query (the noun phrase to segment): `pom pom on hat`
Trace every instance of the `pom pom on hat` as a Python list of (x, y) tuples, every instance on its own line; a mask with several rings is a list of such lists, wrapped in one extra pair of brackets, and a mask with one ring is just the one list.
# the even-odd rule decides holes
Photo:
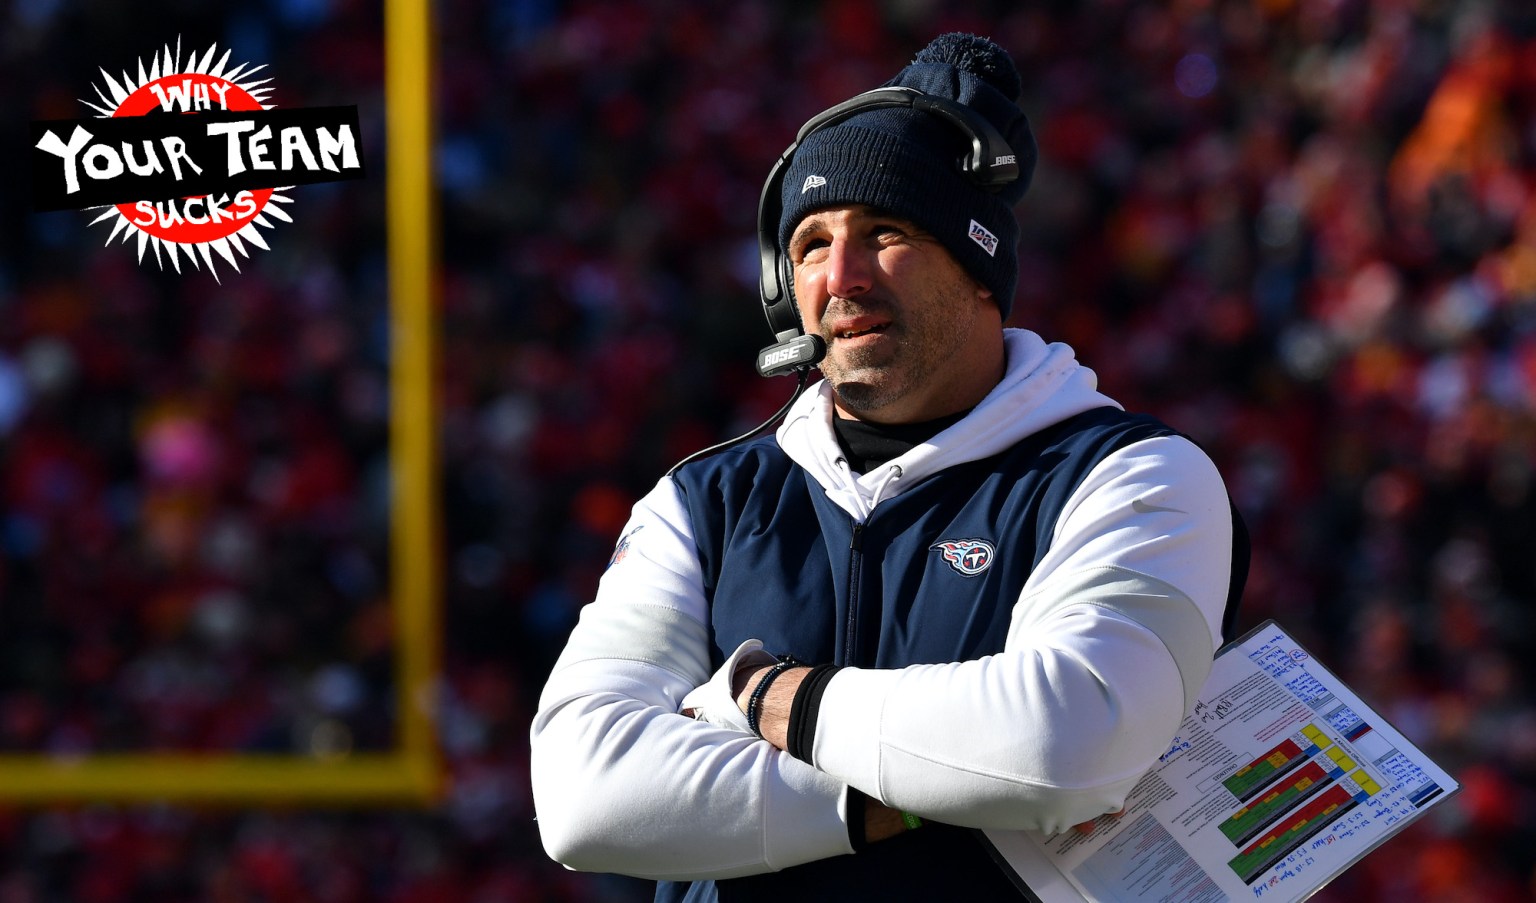
[(943, 64), (970, 72), (995, 88), (1011, 101), (1016, 101), (1022, 90), (1021, 79), (1011, 59), (1001, 47), (988, 39), (976, 35), (960, 33), (949, 33), (938, 36), (917, 54), (913, 62)]
[(796, 150), (785, 170), (778, 238), (784, 250), (796, 225), (813, 210), (847, 204), (865, 204), (910, 220), (934, 236), (977, 281), (991, 290), (1005, 321), (1010, 312), (1017, 281), (1017, 243), (1019, 232), (1013, 208), (1029, 187), (1038, 152), (1027, 118), (1015, 103), (1023, 88), (1020, 76), (1008, 53), (988, 38), (952, 32), (936, 37), (884, 86), (903, 86), (965, 105), (991, 123), (1014, 150), (1020, 178), (992, 192), (963, 175), (957, 163), (970, 144), (958, 128), (934, 115), (909, 108), (873, 108), (808, 135)]

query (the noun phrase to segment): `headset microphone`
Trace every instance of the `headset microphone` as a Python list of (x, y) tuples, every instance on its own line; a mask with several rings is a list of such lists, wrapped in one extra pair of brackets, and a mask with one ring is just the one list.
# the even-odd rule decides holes
[(768, 346), (758, 353), (756, 365), (757, 371), (761, 376), (769, 377), (787, 374), (799, 370), (807, 370), (820, 362), (827, 354), (827, 345), (820, 335), (806, 334), (787, 341)]

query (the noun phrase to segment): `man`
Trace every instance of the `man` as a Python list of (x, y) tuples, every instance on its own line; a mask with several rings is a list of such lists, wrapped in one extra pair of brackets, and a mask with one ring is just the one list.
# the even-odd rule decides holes
[[(1028, 184), (1035, 154), (1012, 61), (994, 43), (972, 36), (942, 35), (891, 82), (953, 106), (872, 105), (809, 130), (769, 184), (778, 191), (777, 247), (792, 268), (793, 298), (805, 331), (824, 340), (823, 381), (795, 404), (776, 434), (679, 467), (637, 504), (600, 586), (548, 681), (532, 728), (534, 796), (547, 851), (568, 867), (658, 878), (658, 900), (1018, 900), (1019, 892), (973, 829), (1026, 828), (1057, 832), (1115, 810), (1170, 741), (1218, 646), (1243, 567), (1234, 568), (1234, 518), (1217, 469), (1192, 443), (1151, 418), (1130, 415), (1101, 393), (1068, 347), (1004, 326), (1017, 282), (1014, 208)], [(995, 129), (1017, 171), (999, 188), (956, 163), (980, 127)]]

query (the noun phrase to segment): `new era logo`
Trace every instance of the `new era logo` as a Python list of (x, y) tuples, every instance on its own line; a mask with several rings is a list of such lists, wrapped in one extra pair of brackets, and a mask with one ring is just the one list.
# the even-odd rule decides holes
[(990, 256), (994, 256), (999, 243), (997, 237), (974, 219), (970, 221), (968, 236), (976, 243)]
[(802, 194), (811, 189), (821, 187), (827, 184), (825, 177), (813, 174), (808, 176), (804, 182), (802, 188)]

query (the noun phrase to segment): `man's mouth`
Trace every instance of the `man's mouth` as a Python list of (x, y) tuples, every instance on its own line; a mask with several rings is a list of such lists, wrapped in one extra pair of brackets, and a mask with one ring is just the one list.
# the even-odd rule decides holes
[(878, 324), (868, 328), (856, 330), (846, 330), (841, 332), (835, 333), (835, 337), (841, 339), (850, 339), (862, 336), (884, 332), (887, 328), (889, 324)]

